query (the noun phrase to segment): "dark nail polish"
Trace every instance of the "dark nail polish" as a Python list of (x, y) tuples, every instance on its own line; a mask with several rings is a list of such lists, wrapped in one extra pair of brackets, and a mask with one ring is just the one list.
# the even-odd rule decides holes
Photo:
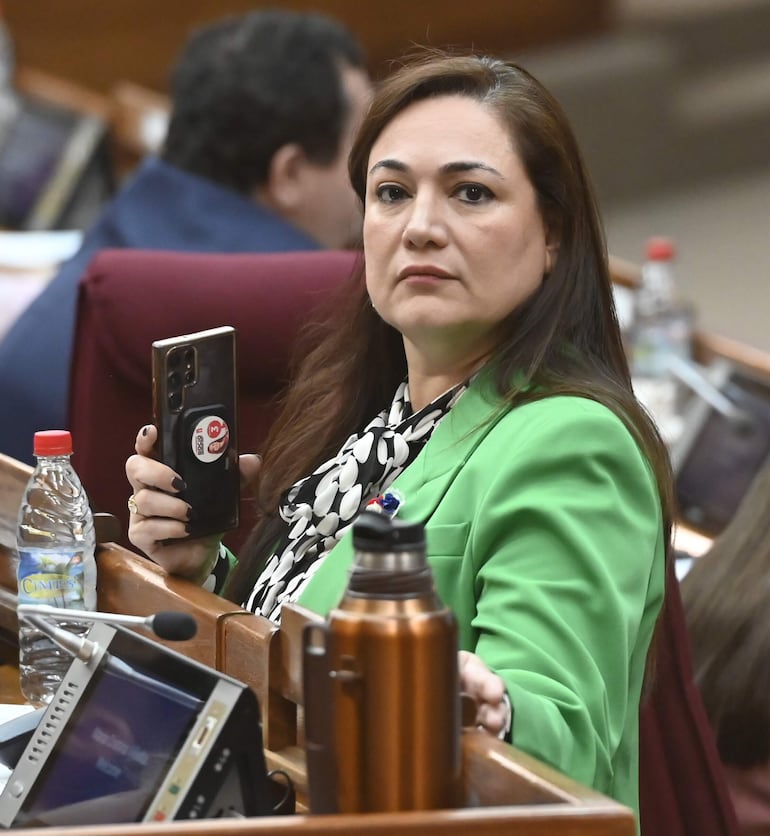
[(175, 477), (172, 481), (172, 486), (176, 491), (182, 491), (186, 489), (186, 483), (179, 477)]
[(149, 428), (148, 426), (144, 426), (141, 431), (142, 436), (146, 436), (148, 434)]
[(187, 511), (187, 519), (190, 521), (194, 521), (197, 519), (197, 515), (194, 509), (190, 506), (188, 506)]

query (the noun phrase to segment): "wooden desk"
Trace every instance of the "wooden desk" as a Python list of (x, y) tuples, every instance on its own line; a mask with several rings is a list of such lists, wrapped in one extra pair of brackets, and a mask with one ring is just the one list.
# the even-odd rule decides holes
[[(307, 794), (304, 752), (302, 748), (300, 637), (305, 620), (316, 617), (297, 607), (285, 608), (282, 629), (179, 578), (171, 578), (149, 561), (112, 543), (100, 546), (97, 554), (99, 610), (147, 615), (162, 609), (178, 609), (192, 614), (198, 622), (198, 634), (190, 641), (173, 645), (190, 657), (241, 680), (256, 692), (263, 714), (263, 735), (269, 768), (284, 768), (294, 780), (301, 811)], [(483, 836), (635, 836), (634, 818), (630, 810), (556, 772), (523, 753), (473, 728), (463, 731), (464, 789), (468, 805), (462, 809), (392, 814), (275, 817), (217, 821), (216, 830), (223, 834), (301, 833), (305, 836), (328, 833), (337, 836), (385, 836), (396, 831), (407, 836), (430, 836), (434, 834), (466, 834), (471, 831)], [(12, 563), (16, 514), (31, 468), (0, 454), (0, 647), (13, 648), (17, 633), (15, 575)], [(78, 828), (28, 829), (30, 836), (83, 833), (89, 836), (134, 836), (136, 824)], [(211, 834), (211, 821), (142, 824), (143, 835)], [(5, 664), (0, 688), (13, 689), (12, 666)]]

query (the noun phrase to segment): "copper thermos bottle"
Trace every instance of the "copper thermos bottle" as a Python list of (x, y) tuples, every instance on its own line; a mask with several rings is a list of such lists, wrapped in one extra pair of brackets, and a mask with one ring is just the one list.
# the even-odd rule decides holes
[(359, 812), (425, 810), (457, 806), (461, 772), (459, 684), (457, 658), (457, 625), (453, 613), (441, 602), (435, 590), (432, 573), (426, 560), (424, 526), (365, 511), (353, 528), (355, 560), (343, 598), (324, 625), (310, 625), (305, 632), (305, 715), (311, 812)]

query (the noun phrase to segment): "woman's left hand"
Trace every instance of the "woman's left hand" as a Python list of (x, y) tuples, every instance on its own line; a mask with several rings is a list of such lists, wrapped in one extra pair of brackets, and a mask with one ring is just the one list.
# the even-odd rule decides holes
[(476, 724), (496, 736), (501, 736), (510, 722), (511, 707), (506, 694), (506, 687), (501, 677), (493, 673), (476, 654), (460, 650), (458, 656), (458, 660), (461, 692), (466, 693), (475, 699), (477, 707)]

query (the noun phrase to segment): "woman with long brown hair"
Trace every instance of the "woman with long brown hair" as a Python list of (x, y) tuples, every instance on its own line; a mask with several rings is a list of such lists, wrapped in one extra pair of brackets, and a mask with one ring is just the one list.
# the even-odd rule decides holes
[[(636, 808), (638, 804), (638, 712), (647, 655), (661, 602), (671, 514), (667, 452), (633, 394), (614, 309), (601, 223), (577, 143), (558, 103), (530, 74), (514, 64), (483, 57), (430, 54), (394, 73), (379, 87), (350, 156), (350, 177), (365, 209), (362, 271), (342, 293), (326, 333), (300, 368), (266, 448), (258, 477), (259, 521), (224, 592), (250, 610), (279, 621), (282, 604), (295, 600), (324, 614), (340, 599), (352, 555), (350, 529), (359, 512), (373, 501), (404, 518), (425, 521), (429, 554), (439, 593), (457, 615), (460, 631), (462, 684), (480, 700), (478, 722), (573, 777)], [(168, 542), (184, 536), (189, 507), (172, 484), (176, 474), (150, 458), (156, 434), (152, 426), (141, 431), (126, 471), (134, 491), (131, 540), (168, 570), (202, 580), (222, 561), (218, 540)]]

